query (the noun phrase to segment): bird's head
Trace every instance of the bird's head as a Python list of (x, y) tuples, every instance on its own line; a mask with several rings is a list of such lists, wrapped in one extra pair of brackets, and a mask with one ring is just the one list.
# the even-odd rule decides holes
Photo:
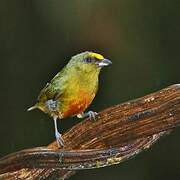
[(86, 52), (81, 53), (74, 56), (73, 56), (68, 64), (68, 66), (72, 66), (76, 68), (78, 70), (86, 72), (98, 72), (100, 71), (102, 67), (107, 66), (113, 63), (109, 60), (105, 58), (101, 55), (97, 53), (91, 52), (86, 51)]

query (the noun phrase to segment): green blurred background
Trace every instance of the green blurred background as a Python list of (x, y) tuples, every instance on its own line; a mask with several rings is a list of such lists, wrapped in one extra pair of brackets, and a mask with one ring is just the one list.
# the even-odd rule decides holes
[[(28, 1), (20, 0), (0, 0), (0, 72), (1, 78), (0, 89), (0, 97), (1, 101), (0, 106), (1, 115), (0, 126), (0, 138), (1, 142), (0, 151), (0, 156), (22, 149), (27, 148), (46, 145), (54, 140), (54, 133), (53, 122), (51, 118), (39, 111), (27, 112), (26, 109), (34, 103), (39, 92), (44, 85), (67, 63), (71, 56), (80, 52), (87, 50), (98, 52), (102, 54), (113, 61), (113, 65), (103, 70), (100, 79), (100, 88), (97, 96), (90, 108), (93, 110), (99, 111), (109, 106), (142, 96), (165, 87), (172, 84), (179, 83), (180, 51), (180, 0), (153, 0), (149, 1), (139, 0), (76, 0), (72, 1), (58, 0), (32, 0)], [(180, 145), (179, 141), (180, 137), (180, 130), (179, 128), (170, 135), (162, 139), (151, 149), (142, 153), (135, 158), (119, 165), (95, 170), (82, 171), (73, 176), (71, 180), (78, 180), (86, 178), (86, 180), (94, 179), (111, 180), (152, 180), (167, 179), (180, 180)], [(70, 118), (66, 121), (59, 122), (59, 128), (63, 133), (69, 128), (80, 121), (76, 118)]]

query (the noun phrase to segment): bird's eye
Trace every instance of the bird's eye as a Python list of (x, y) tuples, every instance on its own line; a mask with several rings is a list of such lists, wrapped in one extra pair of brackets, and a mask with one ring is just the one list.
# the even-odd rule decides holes
[(91, 63), (92, 62), (92, 58), (91, 57), (87, 57), (84, 61), (88, 63)]

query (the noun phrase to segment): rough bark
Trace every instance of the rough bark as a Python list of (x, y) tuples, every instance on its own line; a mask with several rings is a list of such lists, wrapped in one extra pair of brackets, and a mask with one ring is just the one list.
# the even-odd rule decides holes
[(65, 142), (65, 147), (62, 149), (58, 149), (55, 141), (53, 143), (46, 147), (27, 149), (11, 154), (0, 159), (0, 179), (14, 179), (14, 177), (25, 179), (51, 179), (62, 179), (67, 178), (74, 174), (76, 170), (90, 169), (103, 167), (119, 163), (126, 160), (142, 151), (143, 150), (148, 148), (162, 136), (167, 134), (180, 124), (180, 85), (178, 84), (166, 88), (141, 98), (117, 105), (104, 110), (97, 115), (95, 122), (87, 118), (73, 127), (63, 135)]

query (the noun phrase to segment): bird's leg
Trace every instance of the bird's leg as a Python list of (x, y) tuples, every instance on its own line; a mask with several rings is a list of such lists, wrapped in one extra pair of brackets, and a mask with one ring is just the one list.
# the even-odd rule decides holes
[(54, 121), (55, 133), (56, 140), (59, 147), (62, 146), (64, 146), (64, 141), (61, 135), (58, 131), (57, 126), (57, 118), (59, 117), (55, 116), (53, 117)]
[(77, 115), (78, 118), (82, 118), (89, 117), (90, 119), (94, 119), (95, 121), (95, 117), (98, 113), (97, 112), (89, 111), (85, 113), (84, 112), (82, 113)]

